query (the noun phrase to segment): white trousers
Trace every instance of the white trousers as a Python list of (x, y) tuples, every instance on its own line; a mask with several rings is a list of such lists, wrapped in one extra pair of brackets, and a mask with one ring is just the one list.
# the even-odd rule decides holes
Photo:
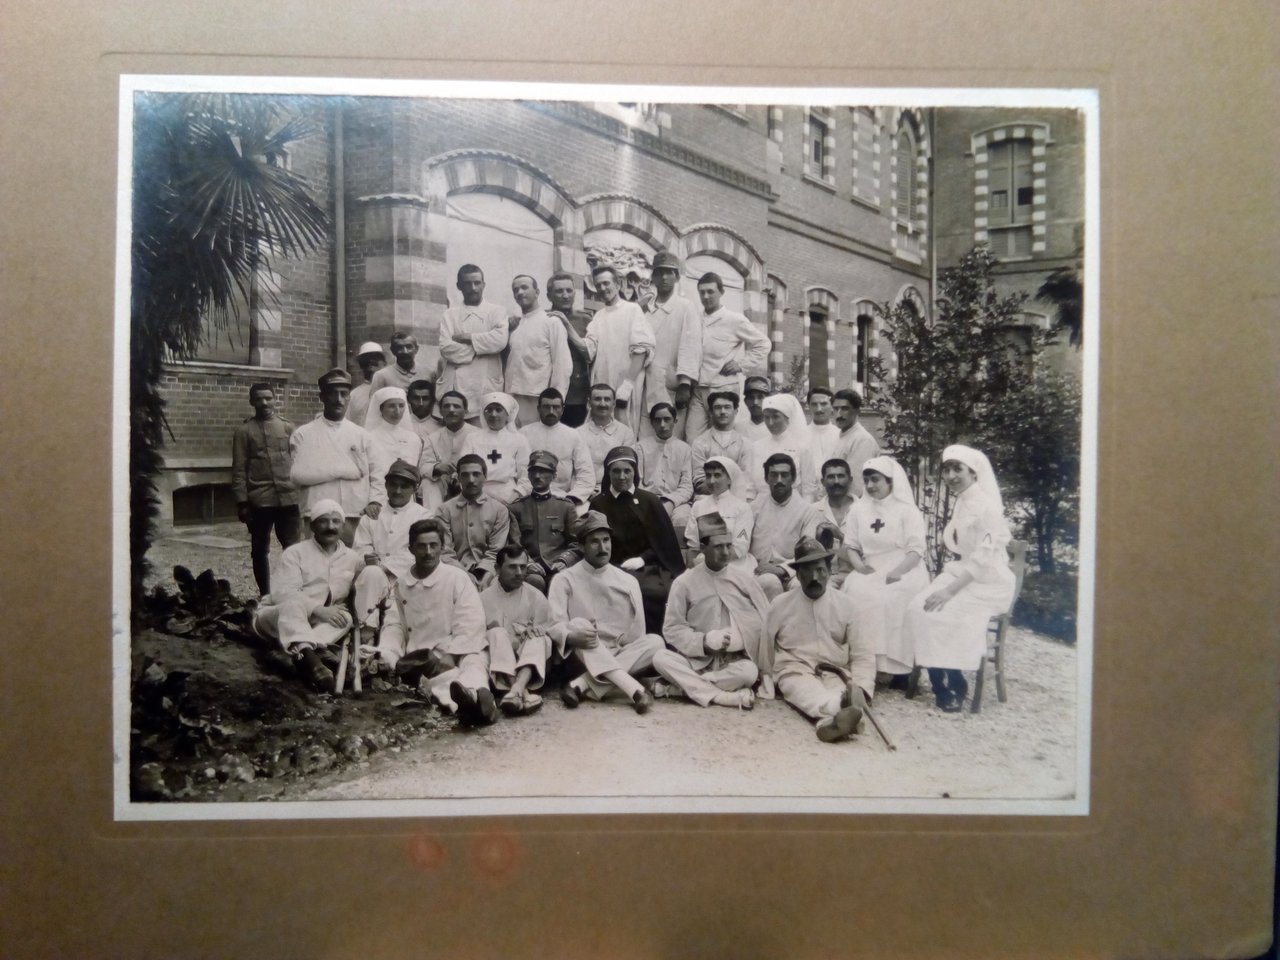
[(652, 666), (660, 676), (677, 686), (689, 699), (703, 707), (709, 706), (719, 692), (731, 692), (752, 687), (759, 676), (759, 670), (753, 662), (745, 656), (729, 663), (719, 669), (699, 672), (685, 656), (673, 650), (663, 649), (653, 656)]
[(545, 679), (545, 667), (552, 650), (551, 638), (545, 636), (527, 638), (520, 646), (518, 652), (514, 640), (505, 628), (488, 629), (486, 636), (490, 655), (489, 671), (495, 687), (502, 689), (510, 688), (519, 669), (523, 667), (531, 667), (534, 675), (527, 687), (531, 690), (540, 689)]
[[(663, 638), (656, 634), (646, 634), (630, 642), (611, 650), (602, 643), (591, 649), (575, 648), (574, 653), (587, 669), (579, 680), (585, 687), (585, 692), (594, 699), (600, 700), (616, 688), (611, 682), (602, 678), (605, 673), (619, 669), (633, 676), (653, 667), (654, 655), (666, 648)], [(631, 696), (640, 686), (636, 683), (634, 689), (621, 691)]]
[(317, 619), (313, 614), (324, 605), (306, 597), (299, 596), (287, 599), (278, 604), (270, 604), (260, 608), (253, 621), (254, 628), (260, 635), (278, 640), (285, 652), (292, 652), (304, 646), (317, 647), (327, 647), (342, 640), (350, 628), (350, 621), (339, 627)]
[(838, 676), (831, 673), (823, 673), (819, 675), (807, 674), (788, 674), (778, 679), (777, 686), (784, 699), (807, 716), (817, 719), (834, 716), (839, 710), (841, 700), (848, 685)]
[(449, 713), (456, 713), (456, 705), (449, 693), (449, 688), (452, 682), (457, 681), (473, 693), (477, 690), (489, 688), (489, 659), (487, 651), (456, 656), (438, 654), (443, 660), (453, 660), (454, 666), (427, 681), (431, 695)]

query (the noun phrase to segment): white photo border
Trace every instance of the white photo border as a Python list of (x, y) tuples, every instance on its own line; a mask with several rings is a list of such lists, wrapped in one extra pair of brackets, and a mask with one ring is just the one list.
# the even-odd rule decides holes
[[(1099, 161), (1099, 97), (1097, 89), (704, 86), (243, 76), (122, 74), (120, 78), (119, 105), (115, 308), (112, 428), (113, 583), (112, 642), (112, 724), (114, 816), (117, 821), (276, 820), (591, 814), (879, 814), (1080, 817), (1089, 815), (1098, 448), (1100, 230)], [(952, 107), (1034, 107), (1078, 110), (1085, 120), (1084, 301), (1082, 361), (1082, 428), (1076, 662), (1075, 796), (1065, 799), (978, 799), (675, 796), (555, 797), (195, 803), (144, 803), (132, 801), (129, 790), (130, 718), (129, 390), (131, 201), (134, 93), (195, 91), (263, 94), (684, 103)]]

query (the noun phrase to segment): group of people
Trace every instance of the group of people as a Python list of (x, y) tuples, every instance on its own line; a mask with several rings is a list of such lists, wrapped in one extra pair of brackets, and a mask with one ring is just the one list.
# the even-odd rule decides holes
[[(943, 480), (957, 497), (945, 544), (958, 557), (931, 584), (924, 563), (924, 523), (904, 471), (857, 421), (862, 398), (853, 390), (809, 392), (810, 423), (800, 401), (743, 372), (763, 362), (768, 342), (745, 317), (719, 306), (723, 285), (713, 273), (699, 279), (700, 312), (675, 292), (680, 263), (664, 252), (654, 262), (655, 298), (647, 312), (617, 297), (617, 272), (597, 266), (593, 280), (606, 306), (588, 318), (573, 311), (573, 277), (555, 274), (547, 284), (551, 310), (541, 308), (535, 278), (519, 275), (511, 283), (520, 318), (483, 300), (484, 274), (469, 265), (457, 274), (463, 305), (446, 311), (437, 368), (419, 371), (414, 338), (395, 334), (388, 366), (377, 343), (360, 348), (361, 386), (340, 368), (320, 377), (321, 414), (295, 428), (276, 413), (272, 386), (256, 383), (249, 392), (254, 412), (233, 439), (233, 489), (250, 534), (254, 573), (263, 597), (253, 625), (293, 654), (303, 677), (319, 688), (333, 683), (320, 652), (356, 629), (373, 665), (420, 686), (465, 723), (478, 725), (535, 711), (551, 681), (565, 707), (618, 695), (643, 713), (662, 695), (745, 709), (776, 692), (816, 722), (821, 740), (840, 740), (857, 732), (879, 681), (901, 687), (915, 665), (926, 666), (939, 708), (958, 711), (967, 691), (962, 671), (978, 667), (989, 617), (1007, 608), (1014, 587), (1004, 550), (1010, 536), (991, 466), (980, 452), (957, 445), (944, 451)], [(285, 549), (274, 572), (267, 560), (272, 529)]]

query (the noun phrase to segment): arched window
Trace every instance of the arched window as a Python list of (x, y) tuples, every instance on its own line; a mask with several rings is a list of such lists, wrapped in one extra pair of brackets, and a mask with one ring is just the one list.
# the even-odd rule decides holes
[(864, 394), (871, 378), (870, 359), (870, 349), (872, 334), (873, 318), (865, 314), (859, 314), (856, 319), (855, 368), (855, 380), (863, 386)]
[(827, 331), (828, 319), (827, 311), (812, 305), (809, 309), (809, 388), (830, 386), (830, 355), (832, 346), (828, 341)]
[(1049, 130), (1046, 124), (1018, 122), (991, 128), (972, 137), (975, 178), (975, 242), (987, 242), (995, 256), (1001, 259), (1027, 259), (1045, 251), (1046, 229), (1045, 219), (1047, 174), (1046, 147), (1049, 140)]
[(916, 216), (915, 181), (914, 171), (916, 151), (914, 139), (909, 128), (905, 125), (899, 130), (896, 145), (897, 169), (896, 192), (896, 209), (898, 219), (908, 224), (914, 224)]

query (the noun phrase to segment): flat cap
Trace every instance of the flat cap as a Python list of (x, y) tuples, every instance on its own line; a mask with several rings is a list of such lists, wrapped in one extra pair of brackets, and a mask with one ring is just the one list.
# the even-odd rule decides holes
[(575, 535), (578, 540), (584, 540), (589, 534), (601, 530), (610, 531), (611, 529), (607, 518), (601, 513), (597, 511), (588, 511), (578, 523), (575, 529)]
[(558, 470), (558, 458), (552, 452), (544, 450), (536, 450), (531, 453), (528, 464), (528, 468), (532, 469), (536, 467), (547, 469), (554, 471)]
[(772, 393), (772, 388), (769, 379), (763, 376), (755, 375), (746, 378), (744, 386), (744, 394), (753, 391), (758, 391), (767, 394)]
[(421, 475), (416, 466), (413, 465), (402, 459), (397, 459), (387, 469), (385, 476), (388, 480), (392, 477), (398, 477), (412, 482), (415, 486), (419, 484), (421, 480)]
[(321, 375), (318, 379), (318, 385), (321, 390), (330, 386), (345, 386), (349, 388), (353, 385), (352, 378), (345, 369), (339, 368), (334, 368)]

